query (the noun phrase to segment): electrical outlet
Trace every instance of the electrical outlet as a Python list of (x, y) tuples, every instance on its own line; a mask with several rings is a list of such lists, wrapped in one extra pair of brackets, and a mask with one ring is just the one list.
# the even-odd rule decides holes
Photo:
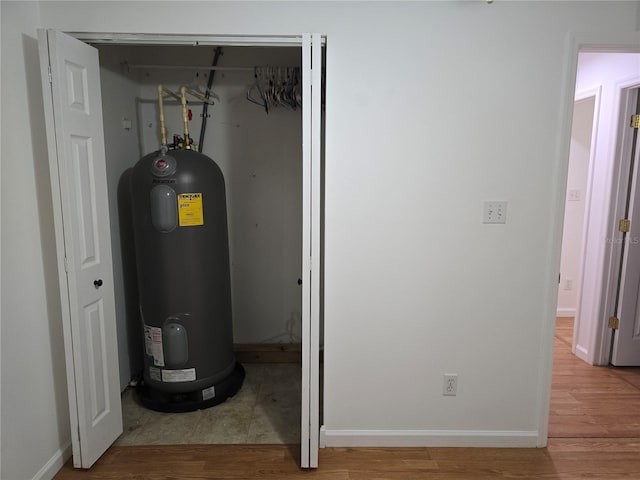
[(571, 279), (565, 279), (564, 282), (564, 290), (569, 291), (571, 291), (573, 288), (573, 280)]
[(448, 396), (453, 396), (457, 395), (458, 374), (444, 374), (443, 379), (443, 395)]

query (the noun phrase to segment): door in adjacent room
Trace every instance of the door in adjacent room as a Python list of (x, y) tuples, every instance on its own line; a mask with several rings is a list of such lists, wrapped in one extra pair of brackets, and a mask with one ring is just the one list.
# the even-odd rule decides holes
[(618, 319), (618, 328), (614, 330), (610, 363), (615, 366), (640, 366), (640, 193), (638, 171), (640, 160), (640, 97), (639, 93), (640, 89), (636, 88), (627, 92), (627, 104), (622, 106), (626, 113), (622, 117), (630, 120), (622, 124), (622, 139), (621, 156), (627, 172), (624, 212), (619, 225), (623, 249), (620, 264), (615, 314)]

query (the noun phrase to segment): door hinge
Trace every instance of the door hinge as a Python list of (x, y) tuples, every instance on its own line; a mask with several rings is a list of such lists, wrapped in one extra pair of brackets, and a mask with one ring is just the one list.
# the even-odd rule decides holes
[(630, 232), (630, 227), (631, 223), (629, 219), (621, 219), (619, 222), (619, 226), (618, 228), (620, 232), (622, 232), (626, 233)]
[(640, 114), (634, 114), (636, 115), (632, 115), (631, 118), (630, 127), (635, 129), (639, 129), (640, 127)]
[(48, 69), (48, 80), (51, 85), (52, 83), (52, 74), (51, 67), (49, 64)]
[(617, 330), (619, 327), (619, 318), (614, 316), (613, 316), (608, 319), (608, 327), (612, 329)]
[(70, 264), (69, 266), (69, 261), (68, 257), (65, 257), (64, 260), (64, 266), (65, 272), (69, 273)]

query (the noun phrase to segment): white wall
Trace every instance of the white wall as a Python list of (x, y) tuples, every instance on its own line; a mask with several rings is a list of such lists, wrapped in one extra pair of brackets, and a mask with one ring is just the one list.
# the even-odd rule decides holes
[(578, 74), (576, 80), (576, 92), (590, 91), (601, 87), (600, 106), (597, 120), (597, 131), (593, 143), (595, 149), (593, 166), (590, 204), (586, 206), (588, 219), (585, 226), (587, 233), (585, 249), (584, 277), (577, 315), (575, 353), (590, 363), (600, 363), (598, 347), (595, 341), (596, 332), (600, 325), (600, 320), (607, 318), (613, 314), (603, 296), (606, 286), (605, 280), (612, 263), (612, 230), (613, 220), (610, 215), (612, 184), (617, 182), (617, 172), (615, 166), (616, 142), (619, 122), (620, 90), (625, 83), (634, 79), (640, 84), (640, 54), (630, 54), (580, 53), (578, 64)]
[[(408, 443), (536, 445), (539, 421), (545, 418), (544, 383), (549, 379), (550, 337), (547, 332), (555, 314), (561, 231), (558, 212), (562, 204), (566, 159), (558, 158), (564, 89), (565, 39), (568, 31), (626, 31), (638, 29), (638, 2), (479, 2), (337, 3), (195, 2), (193, 15), (177, 15), (173, 3), (41, 2), (42, 25), (68, 31), (107, 31), (173, 33), (239, 33), (280, 34), (319, 31), (327, 35), (325, 339), (324, 420), (327, 444)], [(53, 251), (43, 256), (40, 241), (20, 250), (38, 265), (5, 292), (16, 296), (21, 287), (44, 285), (40, 272), (55, 279)], [(44, 137), (28, 138), (22, 162), (10, 164), (22, 173), (14, 186), (32, 192), (35, 175), (29, 168), (44, 150)], [(21, 355), (33, 340), (21, 334), (22, 305), (3, 305), (3, 343), (6, 317), (18, 335), (13, 337), (12, 354)], [(508, 224), (501, 226), (480, 224), (483, 200), (508, 200)], [(17, 28), (33, 38), (34, 18), (25, 26), (19, 11), (5, 20), (8, 9), (3, 1), (3, 39)], [(29, 129), (32, 118), (15, 104), (5, 113), (17, 115), (11, 127), (2, 122), (3, 136)], [(19, 207), (20, 222), (35, 214), (50, 224), (50, 210), (33, 199)], [(62, 381), (51, 382), (45, 371), (32, 372), (41, 398), (50, 398)], [(458, 397), (442, 397), (442, 373), (459, 373)], [(33, 78), (13, 68), (1, 88), (22, 89)], [(30, 430), (20, 442), (46, 451), (46, 435)], [(17, 456), (13, 465), (23, 478), (41, 461)], [(44, 429), (53, 429), (67, 420), (65, 412), (43, 419)], [(41, 296), (31, 306), (54, 320)], [(10, 51), (21, 56), (18, 35), (13, 35)], [(27, 100), (36, 102), (39, 95), (28, 88)], [(20, 430), (9, 414), (9, 429)], [(6, 236), (16, 244), (20, 231)], [(57, 284), (44, 292), (57, 296)], [(3, 397), (3, 431), (5, 427), (5, 401)], [(61, 433), (59, 446), (69, 438)], [(53, 361), (63, 369), (62, 359)]]
[(558, 295), (557, 315), (573, 317), (576, 313), (578, 288), (580, 283), (584, 216), (591, 142), (595, 104), (595, 96), (575, 101), (573, 116), (567, 184), (567, 193), (565, 207), (561, 260), (560, 267), (561, 278)]
[(1, 418), (2, 479), (19, 480), (51, 476), (62, 464), (63, 452), (70, 444), (70, 433), (61, 316), (46, 142), (36, 30), (40, 23), (39, 6), (34, 3), (1, 2), (2, 31), (1, 50), (2, 118), (1, 171), (2, 219), (1, 272), (2, 279)]

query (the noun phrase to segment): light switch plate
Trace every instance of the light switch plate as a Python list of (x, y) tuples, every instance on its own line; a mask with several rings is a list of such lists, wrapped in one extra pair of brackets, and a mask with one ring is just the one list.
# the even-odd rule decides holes
[(483, 223), (488, 224), (506, 224), (507, 206), (507, 201), (485, 201), (484, 206)]

